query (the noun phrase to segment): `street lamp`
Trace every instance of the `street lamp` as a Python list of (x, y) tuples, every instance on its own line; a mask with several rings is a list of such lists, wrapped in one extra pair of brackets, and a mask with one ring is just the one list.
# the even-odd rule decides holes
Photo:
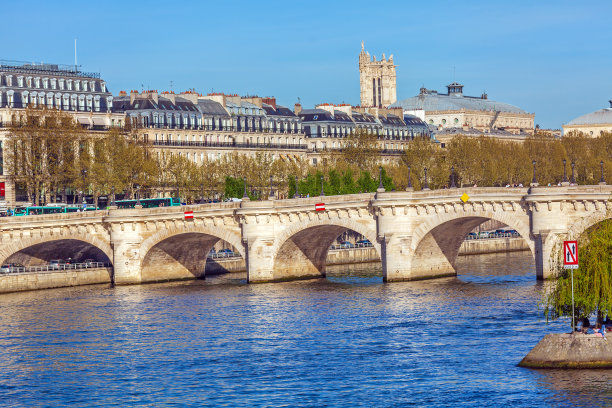
[(532, 182), (531, 184), (535, 186), (539, 183), (537, 183), (536, 174), (536, 160), (532, 160), (533, 170), (533, 175)]
[(247, 191), (247, 178), (245, 177), (243, 177), (244, 188), (243, 197), (241, 198), (245, 199), (248, 199), (249, 197)]
[(563, 177), (563, 183), (567, 183), (568, 181), (566, 171), (566, 164), (567, 160), (565, 159), (563, 159), (563, 172), (564, 170)]
[(141, 206), (140, 197), (140, 187), (142, 187), (138, 184), (135, 185), (136, 191), (136, 201), (135, 206)]
[(379, 168), (379, 182), (378, 189), (379, 191), (383, 191), (385, 190), (383, 185), (382, 178), (382, 171), (383, 169), (381, 165)]
[(600, 185), (604, 185), (606, 184), (604, 176), (604, 162), (602, 161), (600, 161), (601, 175), (600, 181), (599, 183)]
[(270, 188), (269, 199), (272, 200), (274, 199), (273, 180), (273, 176), (270, 176)]
[(571, 166), (572, 170), (571, 183), (572, 185), (576, 185), (575, 172), (575, 163), (576, 162), (572, 161)]
[(427, 167), (425, 167), (424, 170), (424, 185), (423, 190), (429, 190), (428, 180), (427, 173)]
[(324, 188), (324, 178), (322, 174), (320, 177), (321, 185), (321, 189), (320, 196), (325, 196), (324, 190), (323, 186)]
[(450, 188), (456, 188), (455, 178), (454, 167), (455, 166), (451, 166), (451, 174), (450, 179), (451, 183), (450, 184)]
[(115, 188), (113, 185), (111, 188), (111, 199), (110, 206), (114, 206), (116, 205), (115, 200)]

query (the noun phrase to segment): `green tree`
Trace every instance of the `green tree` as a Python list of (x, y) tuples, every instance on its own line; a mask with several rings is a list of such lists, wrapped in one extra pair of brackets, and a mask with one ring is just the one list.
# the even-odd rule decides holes
[[(612, 311), (612, 220), (608, 219), (590, 228), (579, 238), (578, 257), (580, 265), (578, 269), (574, 271), (574, 286), (575, 314), (576, 318), (587, 317), (595, 313), (600, 317), (609, 316)], [(569, 270), (560, 269), (543, 301), (545, 317), (555, 319), (565, 316), (571, 316), (572, 309), (571, 296), (571, 276)]]

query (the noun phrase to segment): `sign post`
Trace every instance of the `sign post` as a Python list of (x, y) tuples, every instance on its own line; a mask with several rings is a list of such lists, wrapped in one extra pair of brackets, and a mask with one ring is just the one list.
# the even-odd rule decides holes
[(578, 260), (577, 241), (564, 241), (563, 245), (564, 257), (564, 269), (571, 269), (571, 281), (572, 303), (572, 332), (575, 327), (574, 296), (573, 270), (578, 268)]

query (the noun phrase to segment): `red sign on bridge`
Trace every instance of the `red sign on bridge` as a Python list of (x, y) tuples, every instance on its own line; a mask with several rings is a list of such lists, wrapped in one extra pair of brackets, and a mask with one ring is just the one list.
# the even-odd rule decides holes
[(564, 241), (563, 245), (564, 257), (564, 269), (578, 269), (578, 260), (577, 241)]

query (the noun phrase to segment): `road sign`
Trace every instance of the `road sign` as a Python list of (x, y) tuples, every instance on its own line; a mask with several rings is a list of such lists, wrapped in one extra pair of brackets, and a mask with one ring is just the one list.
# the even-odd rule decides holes
[(465, 203), (469, 200), (470, 196), (465, 193), (459, 198)]
[(325, 204), (323, 203), (319, 203), (315, 204), (315, 211), (325, 211)]
[(578, 269), (578, 260), (577, 241), (564, 241), (563, 245), (564, 257), (564, 269)]
[(194, 211), (185, 211), (184, 214), (184, 219), (187, 220), (193, 220), (194, 217), (193, 212)]

